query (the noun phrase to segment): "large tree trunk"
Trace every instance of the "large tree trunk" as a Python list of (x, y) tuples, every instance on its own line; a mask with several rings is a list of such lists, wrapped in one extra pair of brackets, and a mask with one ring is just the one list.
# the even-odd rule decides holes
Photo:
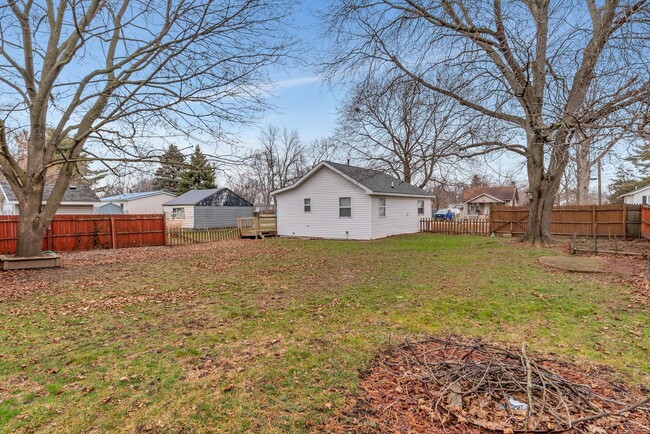
[(564, 169), (554, 171), (556, 176), (546, 174), (544, 163), (544, 142), (539, 138), (531, 138), (533, 142), (529, 144), (530, 152), (527, 159), (527, 167), (529, 183), (530, 202), (529, 207), (529, 216), (527, 230), (522, 240), (534, 244), (541, 244), (546, 245), (552, 242), (550, 227), (550, 220), (555, 198), (561, 183), (561, 176)]
[(19, 203), (18, 240), (17, 252), (16, 255), (20, 257), (28, 257), (41, 256), (43, 239), (48, 226), (53, 218), (53, 216), (44, 216), (41, 211), (42, 193), (39, 191), (31, 191), (26, 200)]
[(576, 155), (577, 183), (577, 205), (585, 205), (589, 204), (589, 194), (590, 176), (591, 162), (589, 158), (590, 150), (590, 140), (584, 140), (583, 142), (579, 143)]

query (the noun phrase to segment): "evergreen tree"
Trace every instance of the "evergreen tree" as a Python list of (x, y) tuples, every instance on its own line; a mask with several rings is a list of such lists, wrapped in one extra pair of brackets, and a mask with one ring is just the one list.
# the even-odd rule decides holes
[(215, 170), (213, 165), (209, 163), (206, 157), (202, 152), (198, 144), (190, 158), (189, 166), (180, 172), (179, 192), (182, 193), (195, 189), (208, 189), (216, 187), (215, 178)]
[(650, 143), (644, 143), (634, 148), (626, 160), (633, 164), (636, 169), (644, 175), (650, 175)]
[(156, 170), (153, 185), (154, 190), (162, 190), (177, 194), (181, 192), (179, 188), (180, 176), (184, 168), (183, 165), (185, 162), (185, 157), (176, 145), (171, 144), (161, 157), (161, 166)]

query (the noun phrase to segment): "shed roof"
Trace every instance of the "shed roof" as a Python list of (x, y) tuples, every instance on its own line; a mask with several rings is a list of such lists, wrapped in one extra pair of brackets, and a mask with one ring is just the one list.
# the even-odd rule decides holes
[(154, 196), (163, 194), (168, 196), (177, 197), (173, 194), (165, 191), (149, 191), (151, 192), (146, 192), (130, 193), (105, 197), (100, 200), (103, 202), (118, 202), (135, 200)]
[[(100, 201), (96, 194), (89, 185), (70, 185), (66, 191), (63, 198), (62, 203), (71, 202), (80, 202), (95, 203)], [(0, 185), (6, 197), (9, 202), (19, 202), (11, 187), (8, 183), (4, 182), (0, 184)], [(54, 184), (46, 184), (44, 188), (43, 200), (46, 201), (49, 197), (52, 191)]]
[(204, 199), (214, 194), (224, 190), (224, 188), (218, 188), (216, 189), (191, 190), (169, 201), (164, 203), (165, 206), (170, 205), (194, 205)]
[(416, 196), (420, 197), (425, 196), (435, 196), (427, 191), (400, 180), (397, 178), (380, 171), (327, 161), (323, 161), (302, 178), (293, 185), (272, 193), (274, 194), (297, 187), (299, 185), (314, 174), (318, 170), (324, 166), (329, 168), (358, 184), (370, 194), (379, 194)]

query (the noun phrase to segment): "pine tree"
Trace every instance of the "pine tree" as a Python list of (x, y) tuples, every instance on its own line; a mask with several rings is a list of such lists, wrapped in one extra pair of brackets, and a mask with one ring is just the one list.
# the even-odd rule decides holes
[(167, 191), (173, 193), (181, 193), (179, 186), (181, 172), (184, 170), (183, 165), (185, 162), (185, 157), (176, 145), (171, 144), (161, 157), (161, 166), (156, 170), (153, 185), (153, 189)]
[(215, 178), (215, 170), (213, 165), (209, 163), (206, 157), (202, 152), (198, 144), (190, 158), (190, 162), (188, 167), (181, 171), (179, 185), (179, 192), (182, 193), (195, 189), (208, 189), (216, 187)]

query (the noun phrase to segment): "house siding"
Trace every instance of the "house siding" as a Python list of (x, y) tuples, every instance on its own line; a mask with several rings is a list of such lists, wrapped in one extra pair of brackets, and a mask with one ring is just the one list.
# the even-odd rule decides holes
[(194, 228), (237, 227), (237, 218), (242, 217), (253, 217), (253, 207), (215, 206), (196, 206), (194, 209)]
[(83, 214), (93, 214), (94, 207), (93, 203), (88, 205), (61, 205), (56, 212), (56, 214), (60, 215)]
[(633, 194), (628, 196), (624, 196), (624, 203), (629, 204), (644, 204), (643, 197), (646, 196), (646, 204), (650, 204), (650, 187), (647, 187)]
[(167, 218), (171, 218), (173, 213), (173, 209), (178, 208), (183, 208), (185, 216), (183, 220), (178, 219), (172, 220), (176, 222), (181, 221), (181, 227), (186, 228), (194, 228), (194, 206), (188, 205), (178, 205), (176, 206), (164, 206), (163, 211)]
[[(427, 217), (431, 217), (431, 199), (426, 198), (406, 197), (400, 197), (374, 195), (370, 197), (372, 202), (371, 215), (372, 238), (375, 239), (393, 235), (409, 233), (417, 233), (419, 230), (419, 222), (421, 218)], [(380, 197), (386, 198), (386, 217), (379, 217), (379, 203)], [(424, 215), (417, 215), (417, 206), (418, 200), (424, 200)]]
[(138, 199), (134, 199), (129, 201), (119, 201), (111, 202), (119, 205), (123, 205), (124, 214), (159, 214), (163, 213), (163, 203), (164, 203), (174, 198), (176, 196), (169, 194), (158, 194), (160, 195), (146, 197)]
[[(363, 189), (337, 174), (327, 167), (322, 167), (302, 184), (294, 189), (276, 194), (277, 206), (277, 223), (279, 236), (315, 237), (320, 238), (365, 240), (372, 238), (371, 229), (371, 199)], [(351, 197), (352, 205), (352, 218), (339, 218), (339, 197)], [(310, 198), (312, 213), (304, 213), (304, 198)]]

